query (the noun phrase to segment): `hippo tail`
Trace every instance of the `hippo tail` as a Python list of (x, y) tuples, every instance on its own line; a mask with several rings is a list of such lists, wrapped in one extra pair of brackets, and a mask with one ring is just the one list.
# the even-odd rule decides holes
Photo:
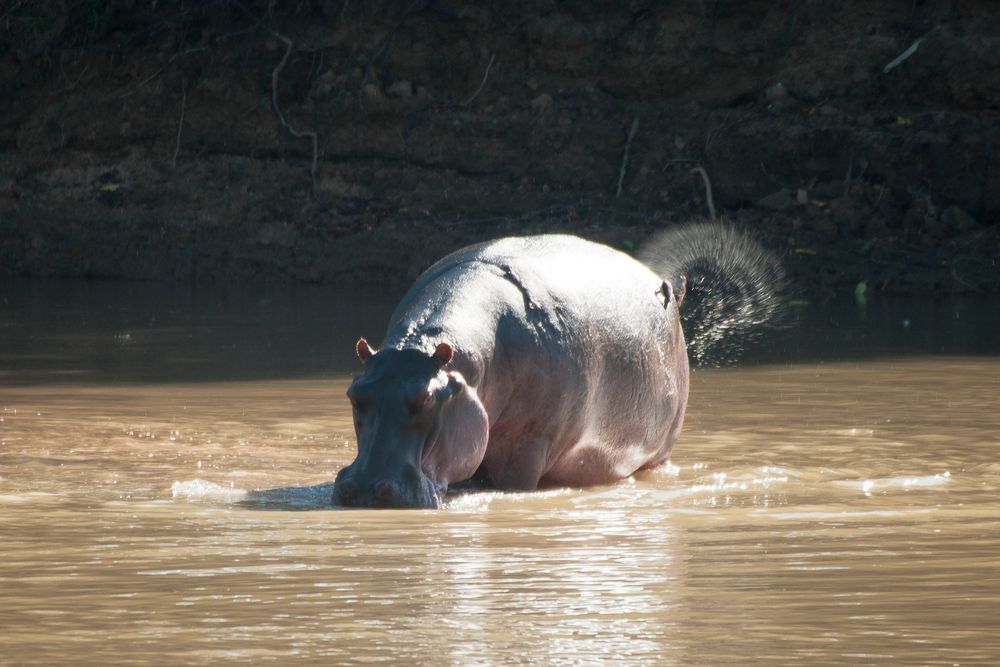
[(681, 308), (682, 322), (689, 352), (695, 361), (704, 365), (719, 365), (735, 361), (748, 345), (783, 320), (785, 287), (784, 270), (775, 256), (766, 250), (750, 235), (724, 222), (700, 222), (674, 227), (651, 238), (639, 248), (638, 258), (677, 290), (686, 288), (686, 297)]

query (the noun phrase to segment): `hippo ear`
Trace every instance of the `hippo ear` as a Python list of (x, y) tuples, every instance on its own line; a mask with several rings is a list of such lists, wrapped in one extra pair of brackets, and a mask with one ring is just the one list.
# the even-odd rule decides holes
[(356, 346), (356, 352), (359, 359), (365, 364), (375, 353), (364, 337), (358, 339)]
[(672, 277), (671, 284), (678, 307), (682, 305), (684, 299), (686, 294), (686, 290), (688, 279), (688, 274), (683, 272)]
[(467, 387), (463, 377), (458, 372), (448, 372), (448, 388), (451, 394), (452, 395), (456, 395), (462, 392)]
[(668, 277), (662, 281), (662, 293), (664, 296), (665, 302), (664, 307), (670, 302), (670, 296), (672, 294), (678, 308), (681, 306), (686, 294), (687, 278), (687, 273), (679, 273)]
[(432, 356), (433, 359), (442, 367), (448, 364), (452, 360), (454, 352), (452, 347), (448, 342), (443, 342), (438, 344)]

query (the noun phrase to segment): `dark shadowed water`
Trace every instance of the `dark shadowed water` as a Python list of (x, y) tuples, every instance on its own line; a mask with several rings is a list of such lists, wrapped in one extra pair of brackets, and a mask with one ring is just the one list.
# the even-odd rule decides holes
[(354, 370), (353, 341), (361, 334), (378, 341), (397, 295), (301, 287), (239, 288), (6, 280), (0, 288), (0, 664), (208, 664), (220, 661), (422, 664), (802, 664), (997, 664), (1000, 660), (1000, 319), (996, 300), (903, 299), (799, 304), (786, 327), (765, 337), (739, 367), (694, 369), (687, 425), (669, 466), (605, 488), (453, 496), (440, 511), (342, 511), (329, 508), (330, 481), (354, 455), (351, 419), (344, 391)]

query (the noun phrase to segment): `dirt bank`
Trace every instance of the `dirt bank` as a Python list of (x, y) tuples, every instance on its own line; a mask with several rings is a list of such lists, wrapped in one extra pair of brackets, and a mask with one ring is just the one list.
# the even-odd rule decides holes
[(818, 295), (851, 290), (859, 281), (889, 291), (997, 291), (1000, 287), (1000, 157), (1000, 32), (993, 2), (908, 2), (873, 0), (849, 12), (825, 2), (429, 2), (256, 2), (6, 1), (0, 17), (0, 272), (177, 280), (260, 278), (331, 282), (406, 282), (440, 255), (468, 242), (507, 234), (567, 230), (630, 250), (661, 228), (709, 213), (704, 174), (710, 184), (715, 211), (754, 231), (781, 256), (802, 292)]

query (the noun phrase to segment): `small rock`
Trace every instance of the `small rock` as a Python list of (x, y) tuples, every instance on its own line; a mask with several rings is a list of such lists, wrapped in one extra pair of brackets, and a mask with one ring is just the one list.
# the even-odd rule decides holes
[(765, 94), (766, 97), (769, 101), (774, 102), (787, 97), (788, 93), (787, 89), (783, 83), (779, 82), (766, 89)]
[(542, 93), (531, 101), (531, 108), (538, 113), (543, 113), (549, 110), (552, 106), (554, 102), (552, 96), (547, 93)]
[(782, 189), (758, 200), (757, 206), (774, 211), (783, 211), (797, 205), (795, 194), (789, 189)]
[(317, 185), (317, 189), (321, 192), (329, 193), (336, 197), (343, 198), (347, 197), (356, 198), (368, 196), (367, 190), (354, 183), (349, 182), (336, 176), (321, 178)]
[(369, 83), (364, 86), (363, 92), (365, 97), (373, 99), (380, 96), (380, 92), (378, 86), (372, 83)]
[(787, 110), (797, 106), (797, 101), (791, 96), (790, 96), (786, 87), (783, 83), (779, 82), (766, 89), (765, 96), (770, 106), (776, 109), (783, 110)]
[(950, 206), (943, 211), (940, 216), (942, 224), (948, 229), (960, 232), (967, 231), (977, 226), (976, 220), (969, 214), (962, 209), (956, 206)]
[(845, 188), (843, 181), (821, 181), (812, 187), (810, 193), (813, 199), (832, 199), (843, 196)]
[(803, 205), (808, 204), (809, 199), (807, 191), (803, 188), (799, 188), (796, 193), (796, 199), (797, 203)]
[(410, 81), (402, 80), (394, 83), (388, 87), (386, 92), (390, 97), (405, 98), (412, 97), (414, 93), (414, 86)]
[(912, 214), (919, 220), (921, 216), (924, 230), (927, 235), (932, 238), (943, 238), (947, 233), (946, 227), (942, 222), (941, 216), (937, 207), (935, 207), (928, 197), (915, 202), (908, 214)]
[(811, 221), (810, 228), (818, 239), (826, 241), (830, 241), (836, 239), (838, 235), (838, 227), (836, 222), (827, 217), (820, 217)]
[(836, 226), (846, 234), (854, 234), (858, 231), (867, 216), (859, 212), (858, 202), (855, 198), (847, 196), (842, 196), (834, 199), (829, 202), (829, 213)]

